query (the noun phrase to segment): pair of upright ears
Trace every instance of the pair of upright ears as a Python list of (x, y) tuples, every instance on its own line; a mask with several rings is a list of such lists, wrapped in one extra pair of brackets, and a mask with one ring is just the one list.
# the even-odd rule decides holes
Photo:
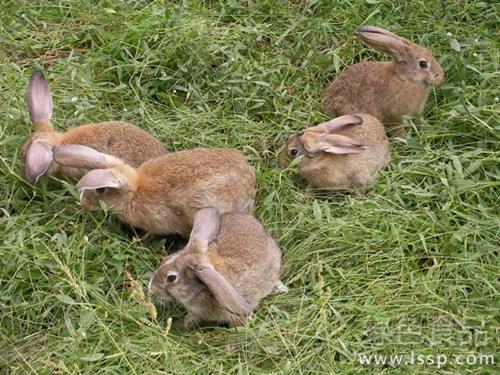
[(335, 154), (342, 154), (361, 153), (366, 147), (366, 146), (349, 137), (338, 134), (333, 134), (337, 131), (347, 126), (360, 126), (363, 122), (363, 117), (356, 115), (344, 115), (310, 128), (306, 129), (301, 137), (306, 151), (311, 154), (314, 154), (320, 152), (325, 152)]
[(380, 27), (370, 26), (366, 25), (364, 26), (360, 26), (357, 30), (357, 35), (367, 44), (380, 51), (393, 57), (396, 62), (402, 62), (407, 61), (410, 57), (409, 53), (411, 48), (416, 45), (408, 40)]

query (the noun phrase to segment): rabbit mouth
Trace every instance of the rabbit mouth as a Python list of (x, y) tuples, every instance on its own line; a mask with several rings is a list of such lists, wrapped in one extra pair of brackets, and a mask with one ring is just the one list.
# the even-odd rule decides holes
[(155, 299), (160, 305), (164, 306), (171, 302), (175, 301), (174, 300), (168, 293), (168, 292), (161, 290), (162, 291), (156, 290), (154, 291), (156, 292), (150, 292), (151, 295), (155, 297)]
[(173, 301), (173, 299), (166, 289), (166, 287), (158, 286), (153, 282), (154, 276), (150, 279), (148, 286), (148, 295), (155, 298), (160, 304), (164, 305), (169, 302)]
[(284, 153), (280, 155), (279, 159), (279, 163), (284, 167), (288, 167), (291, 162), (290, 158), (286, 155), (285, 151)]
[(434, 86), (438, 86), (442, 83), (443, 79), (444, 78), (440, 75), (438, 74), (436, 75), (430, 79), (429, 80), (429, 84)]
[(80, 201), (83, 206), (90, 211), (98, 211), (99, 209), (99, 205), (95, 197), (91, 196), (91, 194), (85, 192), (85, 190), (81, 190), (83, 191), (80, 191)]

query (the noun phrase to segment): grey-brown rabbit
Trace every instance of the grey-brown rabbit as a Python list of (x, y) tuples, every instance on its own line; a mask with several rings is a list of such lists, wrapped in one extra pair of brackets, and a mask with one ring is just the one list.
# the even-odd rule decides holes
[(342, 73), (328, 85), (322, 100), (322, 109), (324, 113), (331, 117), (354, 113), (368, 113), (376, 117), (397, 135), (404, 136), (405, 132), (402, 124), (404, 115), (418, 115), (423, 109), (429, 93), (430, 86), (438, 86), (444, 78), (444, 73), (442, 67), (429, 50), (422, 47), (385, 29), (373, 26), (360, 26), (357, 31), (357, 35), (367, 44), (382, 52), (392, 56), (393, 61), (387, 62), (366, 61), (355, 64)]
[(354, 115), (345, 115), (298, 132), (289, 137), (281, 155), (282, 164), (287, 165), (294, 159), (303, 156), (302, 160), (298, 166), (300, 172), (309, 182), (308, 190), (318, 189), (337, 190), (343, 190), (360, 193), (364, 193), (369, 185), (375, 181), (379, 171), (389, 163), (390, 157), (388, 140), (382, 123), (372, 116), (367, 114), (358, 114)]
[(201, 210), (196, 214), (189, 242), (184, 249), (165, 258), (150, 281), (149, 289), (151, 293), (166, 301), (174, 301), (183, 305), (189, 311), (184, 323), (188, 327), (200, 322), (228, 323), (233, 326), (244, 324), (263, 298), (277, 290), (282, 291), (286, 289), (279, 279), (281, 264), (281, 251), (274, 241), (264, 230), (261, 224), (252, 216), (247, 214), (231, 213), (219, 216), (218, 210), (212, 206)]
[(31, 183), (35, 183), (44, 173), (59, 174), (75, 178), (81, 174), (81, 169), (61, 166), (53, 161), (52, 151), (55, 146), (66, 144), (80, 144), (119, 157), (135, 167), (152, 158), (165, 154), (165, 149), (159, 141), (147, 132), (129, 123), (118, 121), (113, 121), (82, 125), (64, 132), (56, 132), (51, 123), (53, 105), (50, 90), (42, 72), (36, 70), (30, 77), (27, 95), (27, 99), (30, 116), (35, 131), (25, 143), (22, 149), (24, 165), (22, 173), (24, 178)]

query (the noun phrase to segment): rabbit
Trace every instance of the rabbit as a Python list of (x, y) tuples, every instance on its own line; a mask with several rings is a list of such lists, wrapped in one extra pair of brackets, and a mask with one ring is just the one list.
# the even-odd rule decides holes
[(368, 45), (392, 57), (393, 61), (387, 62), (364, 61), (350, 67), (329, 84), (322, 99), (322, 111), (331, 118), (345, 114), (358, 113), (367, 113), (376, 117), (395, 135), (405, 137), (405, 131), (402, 125), (404, 115), (416, 115), (422, 112), (428, 96), (430, 87), (440, 85), (444, 78), (444, 72), (440, 64), (433, 56), (430, 51), (410, 41), (384, 29), (373, 26), (360, 26), (357, 31), (357, 35)]
[(253, 207), (256, 181), (253, 169), (239, 152), (233, 149), (201, 148), (169, 153), (147, 161), (135, 168), (118, 158), (97, 151), (83, 145), (61, 145), (54, 148), (53, 155), (56, 162), (64, 166), (92, 169), (81, 178), (76, 187), (80, 194), (81, 204), (91, 210), (98, 209), (100, 199), (125, 222), (133, 227), (142, 229), (149, 235), (162, 235), (177, 234), (188, 237), (191, 229), (194, 215), (201, 207), (216, 206), (222, 213), (235, 211), (248, 213)]
[(64, 132), (56, 132), (51, 124), (52, 110), (53, 105), (50, 90), (42, 72), (36, 70), (30, 77), (27, 95), (27, 101), (31, 120), (35, 130), (22, 148), (24, 164), (22, 175), (28, 183), (36, 183), (41, 176), (46, 173), (62, 175), (75, 178), (82, 174), (77, 168), (62, 167), (53, 162), (52, 151), (55, 145), (68, 144), (79, 144), (88, 146), (100, 151), (119, 157), (135, 167), (152, 158), (165, 154), (166, 150), (160, 142), (147, 132), (129, 123), (118, 121), (114, 121), (83, 125)]
[(240, 213), (228, 213), (221, 215), (215, 207), (206, 207), (196, 213), (189, 241), (184, 249), (165, 258), (155, 272), (149, 283), (149, 293), (158, 297), (163, 301), (174, 301), (183, 305), (188, 312), (183, 324), (188, 328), (202, 322), (226, 323), (232, 326), (244, 325), (261, 300), (278, 289), (282, 291), (284, 286), (279, 278), (281, 263), (281, 251), (275, 242), (265, 231), (260, 222), (251, 215)]
[(283, 165), (288, 166), (291, 160), (303, 156), (298, 165), (299, 171), (309, 182), (308, 191), (315, 189), (344, 190), (357, 193), (364, 194), (368, 186), (374, 182), (379, 170), (387, 166), (390, 160), (389, 144), (384, 127), (379, 120), (368, 114), (343, 115), (342, 116), (310, 128), (298, 132), (289, 137), (280, 156)]

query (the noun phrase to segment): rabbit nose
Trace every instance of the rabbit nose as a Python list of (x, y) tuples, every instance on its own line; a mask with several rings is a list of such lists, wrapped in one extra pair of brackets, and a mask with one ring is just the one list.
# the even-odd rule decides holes
[(441, 73), (437, 72), (438, 73), (435, 73), (432, 79), (432, 83), (435, 85), (436, 85), (440, 84), (443, 79), (443, 75)]
[(163, 294), (162, 291), (155, 282), (155, 275), (154, 275), (150, 278), (148, 286), (148, 294), (152, 296), (160, 294)]

